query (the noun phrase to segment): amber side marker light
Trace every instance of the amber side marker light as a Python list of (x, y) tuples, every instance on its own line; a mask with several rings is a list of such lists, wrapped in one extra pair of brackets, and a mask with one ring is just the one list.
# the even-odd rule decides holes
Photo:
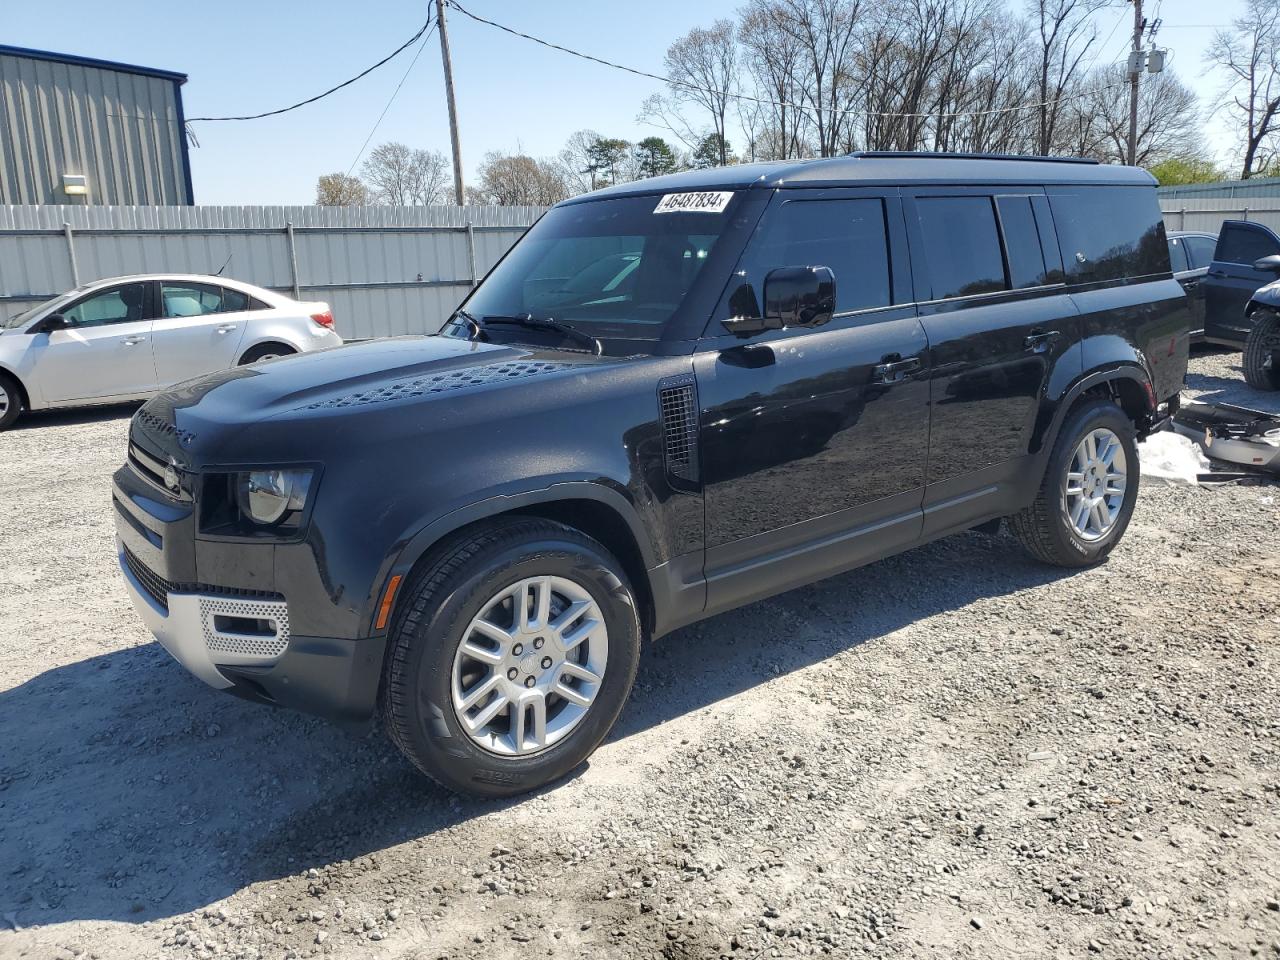
[(384, 594), (375, 625), (375, 629), (380, 630), (384, 629), (387, 625), (397, 591), (402, 579), (401, 575), (393, 575), (390, 580)]

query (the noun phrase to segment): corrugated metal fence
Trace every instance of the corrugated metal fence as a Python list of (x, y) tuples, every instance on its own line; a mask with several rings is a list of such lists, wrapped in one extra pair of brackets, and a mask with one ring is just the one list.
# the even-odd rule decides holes
[(1224, 220), (1248, 220), (1260, 223), (1280, 233), (1280, 194), (1269, 196), (1255, 196), (1230, 198), (1222, 197), (1195, 199), (1188, 197), (1161, 197), (1160, 202), (1167, 230), (1182, 230), (1217, 234)]
[(0, 206), (0, 314), (7, 316), (82, 283), (102, 278), (144, 273), (218, 273), (268, 288), (303, 299), (330, 302), (340, 331), (348, 339), (435, 332), (478, 277), (482, 276), (543, 211), (537, 207), (206, 207)]

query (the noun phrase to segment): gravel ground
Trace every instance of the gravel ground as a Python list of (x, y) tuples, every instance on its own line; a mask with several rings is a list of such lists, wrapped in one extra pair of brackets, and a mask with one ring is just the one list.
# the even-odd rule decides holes
[[(379, 736), (354, 737), (322, 722), (245, 703), (205, 688), (175, 664), (137, 622), (115, 574), (106, 480), (122, 457), (129, 410), (31, 418), (0, 443), (0, 957), (238, 957), (507, 958), (926, 957), (1218, 957), (1280, 954), (1280, 603), (1280, 491), (1273, 485), (1202, 488), (1146, 484), (1126, 540), (1104, 567), (1071, 575), (1030, 563), (1006, 536), (958, 536), (681, 631), (646, 651), (633, 697), (611, 739), (573, 780), (515, 802), (473, 802), (448, 795), (417, 776)], [(1196, 357), (1193, 390), (1277, 406), (1239, 384), (1238, 353)]]

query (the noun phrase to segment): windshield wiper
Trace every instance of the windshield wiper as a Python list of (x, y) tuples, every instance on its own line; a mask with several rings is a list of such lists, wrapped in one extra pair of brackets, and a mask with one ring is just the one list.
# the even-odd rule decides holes
[(588, 346), (590, 352), (598, 356), (603, 355), (603, 345), (599, 339), (568, 323), (550, 318), (537, 318), (530, 314), (515, 316), (487, 316), (480, 320), (459, 311), (472, 328), (474, 334), (483, 333), (488, 325), (497, 324), (510, 324), (532, 329), (559, 333), (570, 339), (574, 339)]

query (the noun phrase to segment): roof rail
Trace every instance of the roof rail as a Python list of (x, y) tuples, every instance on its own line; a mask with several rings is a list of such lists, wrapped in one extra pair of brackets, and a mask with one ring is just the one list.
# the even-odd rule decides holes
[(855, 151), (846, 156), (858, 158), (935, 158), (1047, 162), (1076, 164), (1099, 165), (1099, 160), (1088, 158), (1058, 157), (1031, 155), (1017, 155), (989, 153), (943, 152), (919, 151)]

